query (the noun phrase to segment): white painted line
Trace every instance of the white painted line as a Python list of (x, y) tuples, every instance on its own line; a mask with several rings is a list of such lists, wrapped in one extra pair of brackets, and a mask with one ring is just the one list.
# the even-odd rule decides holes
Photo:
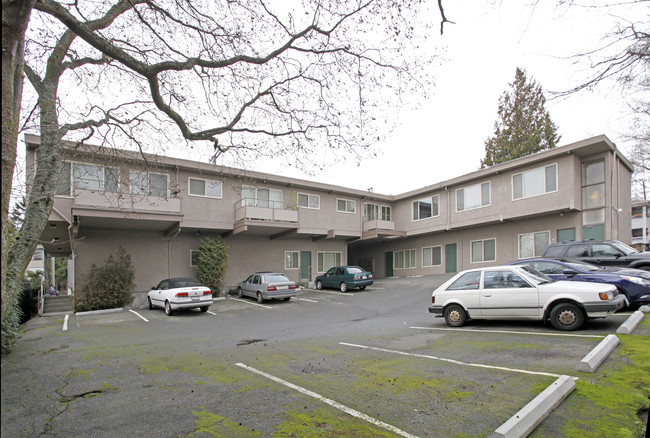
[(409, 438), (417, 438), (417, 437), (396, 427), (373, 418), (349, 407), (320, 395), (305, 388), (296, 385), (272, 375), (256, 369), (242, 363), (235, 364), (240, 367), (265, 377), (271, 380), (286, 386), (318, 400), (357, 418), (362, 419), (370, 423), (395, 433), (401, 436)]
[(636, 311), (617, 329), (616, 333), (623, 334), (631, 334), (642, 320), (644, 317), (644, 313), (640, 311)]
[(354, 295), (350, 293), (337, 292), (333, 291), (317, 290), (316, 291), (316, 292), (321, 293), (338, 295), (343, 296), (347, 296), (349, 297)]
[(470, 332), (493, 333), (515, 334), (547, 336), (577, 337), (590, 338), (595, 338), (602, 339), (606, 336), (598, 335), (581, 335), (577, 334), (557, 333), (536, 332), (520, 331), (487, 330), (468, 329), (452, 328), (419, 327), (409, 327), (412, 329), (430, 330), (451, 331)]
[(577, 371), (594, 372), (602, 363), (614, 350), (620, 342), (616, 336), (610, 334), (602, 341), (589, 353), (573, 368)]
[[(338, 344), (359, 348), (372, 350), (389, 353), (402, 355), (406, 356), (423, 358), (437, 360), (451, 363), (459, 365), (482, 368), (505, 371), (533, 375), (537, 375), (553, 377), (560, 377), (561, 375), (552, 373), (538, 372), (519, 369), (495, 366), (480, 364), (469, 363), (456, 360), (421, 354), (404, 352), (396, 350), (392, 350), (380, 348), (342, 342)], [(573, 377), (573, 379), (578, 380), (578, 377)]]
[(68, 329), (68, 325), (69, 315), (66, 314), (64, 318), (64, 321), (62, 329), (63, 331), (67, 331)]
[(208, 311), (206, 312), (212, 315), (217, 316), (216, 313), (215, 313), (211, 311)]
[(133, 310), (129, 309), (129, 311), (133, 313), (137, 316), (139, 317), (146, 322), (149, 322), (149, 320), (148, 320), (144, 317), (138, 313)]
[(240, 302), (265, 308), (272, 309), (272, 307), (264, 305), (258, 303), (250, 302), (251, 301), (235, 298), (230, 298), (230, 300), (234, 300)]
[(304, 298), (295, 297), (296, 300), (306, 301), (314, 303), (318, 303), (318, 301), (311, 300)]
[(490, 438), (503, 438), (526, 437), (576, 388), (576, 384), (571, 377), (565, 375), (560, 377), (524, 407), (520, 410), (494, 432), (490, 436)]

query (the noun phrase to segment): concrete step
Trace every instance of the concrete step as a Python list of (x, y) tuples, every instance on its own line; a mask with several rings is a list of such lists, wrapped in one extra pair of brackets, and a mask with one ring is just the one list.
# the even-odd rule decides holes
[(63, 295), (61, 296), (44, 296), (44, 301), (43, 314), (62, 313), (73, 313), (73, 295)]

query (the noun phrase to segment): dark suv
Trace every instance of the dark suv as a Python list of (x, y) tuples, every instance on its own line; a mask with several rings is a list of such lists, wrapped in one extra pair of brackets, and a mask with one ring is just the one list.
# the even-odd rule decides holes
[(544, 253), (543, 257), (548, 258), (570, 258), (584, 261), (603, 266), (623, 266), (650, 271), (650, 252), (639, 252), (635, 249), (619, 241), (572, 241), (553, 244), (549, 245)]

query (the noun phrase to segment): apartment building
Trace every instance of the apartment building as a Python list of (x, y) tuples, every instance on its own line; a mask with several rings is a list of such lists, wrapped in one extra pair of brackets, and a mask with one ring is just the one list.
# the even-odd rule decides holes
[[(70, 287), (94, 264), (101, 264), (121, 246), (131, 254), (136, 273), (136, 290), (145, 291), (165, 277), (195, 275), (195, 253), (201, 239), (208, 236), (222, 237), (229, 246), (229, 264), (224, 284), (231, 287), (254, 271), (280, 271), (296, 282), (309, 283), (334, 264), (358, 264), (372, 270), (378, 278), (394, 276), (441, 274), (541, 255), (550, 242), (585, 239), (618, 239), (630, 244), (631, 228), (631, 165), (606, 136), (599, 136), (481, 170), (395, 196), (391, 196), (309, 181), (162, 156), (143, 156), (134, 152), (107, 150), (91, 146), (66, 149), (65, 164), (57, 187), (54, 208), (41, 238), (48, 256), (70, 256)], [(33, 172), (40, 140), (38, 136), (26, 135), (28, 181)]]
[(632, 235), (631, 244), (637, 249), (641, 251), (650, 250), (650, 235), (649, 231), (650, 227), (650, 201), (644, 200), (632, 200), (632, 210), (631, 229)]

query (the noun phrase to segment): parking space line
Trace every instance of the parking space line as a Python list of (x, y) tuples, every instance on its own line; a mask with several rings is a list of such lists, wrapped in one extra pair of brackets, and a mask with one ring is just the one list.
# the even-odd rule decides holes
[(212, 315), (217, 316), (217, 314), (213, 312), (208, 310), (207, 313), (211, 314)]
[(264, 377), (293, 389), (301, 393), (316, 399), (344, 412), (355, 417), (363, 420), (404, 437), (411, 438), (417, 438), (417, 436), (411, 434), (387, 423), (380, 421), (360, 412), (335, 401), (320, 395), (305, 388), (301, 387), (277, 377), (241, 363), (236, 363), (236, 365), (247, 370), (255, 373)]
[(411, 329), (430, 330), (450, 331), (469, 332), (494, 333), (517, 334), (547, 336), (579, 337), (588, 338), (595, 338), (602, 339), (606, 336), (598, 335), (585, 335), (562, 333), (533, 332), (519, 331), (491, 330), (464, 329), (456, 328), (446, 328), (424, 327), (410, 327)]
[(133, 310), (129, 309), (130, 312), (135, 314), (135, 315), (139, 317), (146, 322), (149, 322), (149, 320), (144, 317), (137, 312), (136, 312)]
[(297, 300), (306, 301), (314, 303), (318, 303), (318, 301), (312, 300), (310, 300), (305, 298), (293, 297)]
[[(358, 348), (408, 356), (437, 360), (451, 363), (459, 365), (482, 368), (513, 372), (524, 374), (546, 376), (559, 378), (563, 375), (558, 374), (532, 371), (519, 369), (471, 363), (450, 359), (427, 355), (404, 352), (396, 350), (392, 350), (375, 347), (339, 342), (339, 344)], [(578, 377), (571, 377), (575, 380), (578, 380)]]
[(333, 294), (335, 295), (346, 296), (353, 296), (353, 294), (340, 292), (331, 291), (319, 290), (315, 289), (317, 290), (312, 290), (319, 293)]
[(63, 326), (62, 329), (63, 331), (67, 331), (68, 329), (68, 325), (69, 315), (66, 314), (64, 318)]
[(229, 299), (244, 303), (258, 306), (270, 309), (274, 308), (269, 306), (268, 306), (257, 303), (254, 303), (249, 301), (236, 298), (229, 298)]

